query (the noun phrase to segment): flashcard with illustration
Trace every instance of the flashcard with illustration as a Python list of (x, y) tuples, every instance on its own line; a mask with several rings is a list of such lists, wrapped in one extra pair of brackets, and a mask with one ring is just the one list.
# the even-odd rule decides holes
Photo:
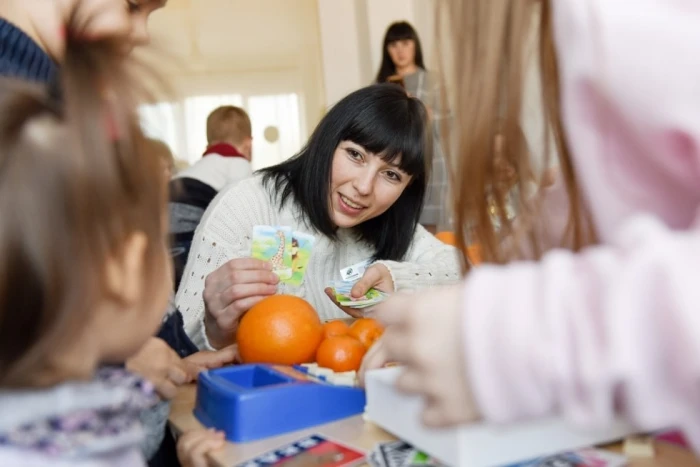
[(315, 240), (315, 236), (299, 231), (292, 232), (291, 254), (292, 268), (292, 277), (284, 281), (284, 282), (294, 286), (300, 286), (303, 282), (308, 263), (310, 258)]
[(311, 466), (320, 467), (349, 467), (364, 463), (365, 455), (362, 451), (329, 439), (324, 436), (315, 434), (303, 438), (297, 441), (262, 454), (248, 461), (238, 465), (237, 467), (307, 467)]
[(328, 286), (333, 289), (336, 300), (339, 305), (354, 308), (366, 308), (377, 304), (387, 299), (389, 295), (372, 287), (362, 296), (354, 299), (351, 295), (351, 290), (357, 281), (331, 281)]
[(259, 225), (254, 227), (253, 231), (252, 250), (252, 257), (270, 262), (273, 268), (273, 272), (279, 276), (281, 280), (289, 280), (292, 276), (292, 261), (291, 257), (292, 235), (292, 231), (290, 227), (284, 226), (273, 226)]

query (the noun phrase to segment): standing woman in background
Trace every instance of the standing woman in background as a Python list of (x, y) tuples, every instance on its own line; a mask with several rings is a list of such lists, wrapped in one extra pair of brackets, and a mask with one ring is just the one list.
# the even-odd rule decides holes
[(445, 118), (445, 113), (441, 111), (439, 85), (439, 81), (433, 73), (428, 72), (425, 68), (420, 40), (414, 28), (407, 21), (391, 23), (385, 34), (382, 51), (382, 61), (376, 79), (376, 83), (393, 82), (401, 84), (409, 94), (421, 100), (427, 107), (432, 120), (433, 141), (432, 168), (420, 223), (432, 233), (449, 228), (448, 212), (445, 201), (447, 193), (447, 174), (443, 151), (440, 142), (440, 121)]

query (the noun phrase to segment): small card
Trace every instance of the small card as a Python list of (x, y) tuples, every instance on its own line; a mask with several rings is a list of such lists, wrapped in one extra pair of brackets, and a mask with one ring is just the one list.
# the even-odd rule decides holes
[(335, 297), (340, 305), (355, 308), (362, 308), (371, 306), (379, 303), (385, 300), (388, 295), (375, 289), (369, 289), (363, 297), (354, 298), (348, 293), (340, 293), (336, 292)]
[(372, 288), (367, 291), (362, 297), (354, 298), (351, 295), (351, 291), (354, 285), (357, 281), (350, 282), (344, 281), (333, 281), (328, 285), (334, 290), (335, 298), (339, 305), (354, 308), (363, 308), (375, 305), (385, 300), (388, 296), (388, 294)]
[(273, 272), (279, 276), (281, 280), (288, 280), (292, 278), (292, 260), (291, 256), (292, 240), (292, 232), (290, 227), (284, 226), (271, 226), (259, 225), (254, 227), (253, 231), (252, 250), (252, 257), (270, 262), (273, 267)]
[(282, 281), (294, 286), (299, 286), (302, 284), (315, 241), (315, 236), (299, 231), (292, 232), (291, 249), (292, 275), (289, 279)]
[(690, 445), (683, 433), (679, 430), (675, 429), (671, 429), (667, 430), (664, 430), (654, 433), (654, 439), (657, 441), (661, 441), (676, 445), (681, 447), (685, 449), (691, 449)]
[(306, 466), (329, 467), (341, 467), (357, 465), (365, 460), (365, 454), (361, 451), (329, 439), (324, 436), (316, 434), (301, 439), (293, 443), (268, 452), (246, 462), (237, 465), (237, 467), (255, 467), (272, 466), (299, 467)]
[(621, 467), (628, 464), (628, 459), (624, 456), (614, 453), (597, 449), (583, 449), (549, 456), (546, 456), (515, 464), (511, 464), (506, 467)]
[(437, 460), (433, 459), (428, 455), (415, 449), (412, 445), (402, 441), (393, 441), (395, 442), (378, 443), (368, 458), (370, 464), (375, 467), (434, 467), (443, 466)]
[(344, 268), (340, 270), (341, 276), (343, 281), (352, 282), (359, 280), (363, 276), (366, 269), (372, 262), (368, 259), (361, 262), (351, 266)]

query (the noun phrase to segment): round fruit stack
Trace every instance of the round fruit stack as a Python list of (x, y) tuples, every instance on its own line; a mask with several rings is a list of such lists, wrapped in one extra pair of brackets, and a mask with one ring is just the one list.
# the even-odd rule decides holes
[(383, 329), (377, 321), (367, 318), (358, 319), (350, 325), (342, 320), (331, 321), (323, 325), (313, 307), (306, 301), (298, 297), (286, 295), (275, 295), (263, 300), (249, 310), (242, 318), (237, 333), (237, 340), (240, 357), (244, 363), (265, 363), (289, 365), (315, 362), (321, 367), (328, 368), (336, 372), (357, 371), (367, 350), (381, 336)]
[[(477, 265), (482, 262), (481, 250), (479, 244), (471, 244), (466, 247), (466, 253), (467, 257), (472, 264), (473, 265)], [(447, 231), (443, 231), (435, 234), (436, 238), (446, 244), (454, 246), (457, 246), (457, 238), (454, 232)]]
[(377, 321), (367, 318), (356, 319), (350, 326), (341, 320), (331, 321), (324, 325), (324, 338), (317, 350), (316, 357), (316, 363), (323, 368), (329, 368), (336, 372), (358, 371), (366, 352), (382, 334), (383, 329)]

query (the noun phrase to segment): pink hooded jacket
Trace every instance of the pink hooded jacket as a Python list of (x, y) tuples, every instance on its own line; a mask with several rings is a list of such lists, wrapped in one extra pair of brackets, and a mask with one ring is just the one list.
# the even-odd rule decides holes
[(594, 428), (621, 413), (645, 431), (673, 426), (682, 428), (696, 449), (700, 449), (700, 196), (700, 1), (690, 0), (553, 0), (555, 36), (561, 75), (564, 123), (583, 191), (591, 208), (601, 244), (580, 254), (559, 250), (550, 251), (540, 262), (519, 262), (505, 267), (485, 266), (473, 271), (466, 282), (463, 332), (468, 370), (480, 411), (487, 420), (505, 422), (557, 412), (585, 427)]

